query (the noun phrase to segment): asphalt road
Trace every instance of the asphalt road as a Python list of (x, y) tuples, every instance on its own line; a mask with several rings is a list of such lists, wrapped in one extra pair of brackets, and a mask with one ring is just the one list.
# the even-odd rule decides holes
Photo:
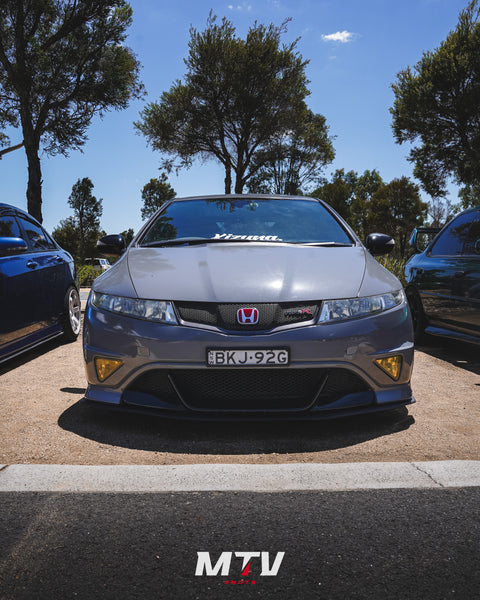
[[(266, 598), (270, 599), (373, 600), (474, 600), (480, 596), (480, 488), (435, 490), (390, 490), (346, 493), (318, 492), (275, 494), (223, 493), (115, 494), (82, 494), (14, 493), (1, 495), (0, 594), (2, 600), (113, 599), (117, 600)], [(240, 584), (243, 561), (233, 554), (228, 576), (195, 576), (198, 551), (210, 553), (212, 567), (223, 552), (267, 552), (270, 568), (278, 552), (286, 552), (276, 575), (262, 576), (260, 558), (253, 557), (246, 583)]]

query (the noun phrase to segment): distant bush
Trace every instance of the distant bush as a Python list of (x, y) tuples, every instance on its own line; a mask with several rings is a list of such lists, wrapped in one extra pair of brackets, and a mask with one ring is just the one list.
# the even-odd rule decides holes
[(406, 259), (399, 259), (386, 256), (377, 260), (381, 264), (396, 276), (401, 282), (404, 288), (406, 285), (406, 281), (404, 273), (404, 268), (406, 263)]
[(86, 287), (90, 286), (93, 282), (101, 273), (100, 271), (96, 271), (93, 266), (85, 265), (78, 265), (77, 268), (79, 280), (79, 287)]

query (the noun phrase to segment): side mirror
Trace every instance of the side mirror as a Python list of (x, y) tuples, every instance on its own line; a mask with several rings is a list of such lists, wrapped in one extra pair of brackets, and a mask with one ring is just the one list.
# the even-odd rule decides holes
[(418, 227), (413, 230), (408, 242), (409, 246), (412, 247), (415, 253), (420, 253), (424, 251), (437, 234), (441, 231), (442, 227)]
[(480, 255), (480, 239), (479, 239), (475, 242), (474, 247), (475, 253)]
[(411, 248), (412, 247), (415, 253), (420, 253), (421, 251), (418, 247), (417, 243), (418, 233), (418, 229), (415, 228), (412, 232), (412, 233), (409, 239), (408, 244)]
[(97, 242), (97, 248), (98, 252), (105, 255), (118, 256), (122, 254), (126, 250), (126, 245), (125, 240), (122, 235), (107, 235), (100, 238)]
[(26, 242), (22, 238), (10, 237), (0, 237), (0, 253), (5, 255), (12, 254), (16, 254), (24, 252), (28, 249)]
[(395, 242), (393, 238), (385, 234), (373, 233), (369, 234), (366, 240), (366, 247), (373, 256), (379, 256), (383, 255), (388, 254), (393, 250), (395, 246)]

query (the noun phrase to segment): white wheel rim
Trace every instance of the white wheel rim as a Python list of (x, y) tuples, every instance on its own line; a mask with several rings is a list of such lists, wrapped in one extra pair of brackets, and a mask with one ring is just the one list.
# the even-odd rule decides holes
[(68, 300), (69, 308), (69, 317), (72, 330), (76, 335), (80, 332), (81, 324), (81, 307), (79, 295), (76, 290), (72, 289), (70, 292)]

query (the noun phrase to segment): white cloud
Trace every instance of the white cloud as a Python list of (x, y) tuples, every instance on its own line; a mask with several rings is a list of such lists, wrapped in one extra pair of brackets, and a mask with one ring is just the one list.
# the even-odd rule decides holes
[(233, 11), (234, 10), (241, 11), (245, 10), (247, 11), (251, 11), (252, 7), (249, 3), (248, 5), (247, 2), (244, 2), (240, 5), (235, 5), (237, 6), (231, 5), (233, 4), (228, 5), (228, 9)]
[(331, 42), (348, 43), (354, 40), (355, 34), (345, 30), (341, 32), (340, 31), (327, 35), (322, 35), (322, 40), (326, 42)]

